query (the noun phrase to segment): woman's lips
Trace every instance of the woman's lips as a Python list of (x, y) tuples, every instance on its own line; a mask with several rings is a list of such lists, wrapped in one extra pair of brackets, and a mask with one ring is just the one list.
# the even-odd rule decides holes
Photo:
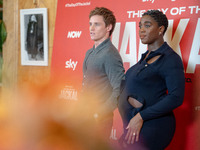
[(140, 35), (140, 39), (144, 39), (145, 37), (145, 35)]

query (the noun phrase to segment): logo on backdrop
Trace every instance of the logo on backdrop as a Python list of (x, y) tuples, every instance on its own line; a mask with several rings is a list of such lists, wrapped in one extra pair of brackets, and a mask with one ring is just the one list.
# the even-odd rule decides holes
[(67, 37), (68, 38), (80, 38), (82, 31), (69, 31)]
[[(142, 0), (142, 2), (149, 2), (154, 3), (155, 0)], [(177, 1), (175, 0), (170, 0), (173, 1)]]
[(155, 0), (142, 0), (142, 2), (149, 2), (154, 3)]
[(74, 71), (75, 70), (78, 63), (78, 61), (72, 61), (72, 59), (71, 59), (65, 62), (65, 68), (70, 69), (72, 69)]
[(110, 139), (114, 140), (118, 140), (116, 134), (116, 129), (112, 128), (110, 136)]
[(78, 100), (77, 94), (77, 90), (75, 89), (71, 86), (65, 86), (65, 88), (61, 90), (59, 97), (59, 98), (67, 100), (71, 100), (76, 101)]
[(79, 2), (75, 3), (69, 3), (65, 4), (65, 7), (74, 7), (87, 6), (91, 5), (91, 2)]

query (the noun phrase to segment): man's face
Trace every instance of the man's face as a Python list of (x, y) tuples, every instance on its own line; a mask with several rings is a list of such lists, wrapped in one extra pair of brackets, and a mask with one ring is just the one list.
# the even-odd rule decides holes
[(109, 25), (106, 27), (105, 23), (102, 16), (98, 15), (95, 15), (91, 17), (89, 22), (90, 26), (89, 28), (90, 32), (91, 40), (95, 41), (95, 42), (100, 44), (102, 42), (109, 37), (109, 33), (112, 27), (113, 26)]

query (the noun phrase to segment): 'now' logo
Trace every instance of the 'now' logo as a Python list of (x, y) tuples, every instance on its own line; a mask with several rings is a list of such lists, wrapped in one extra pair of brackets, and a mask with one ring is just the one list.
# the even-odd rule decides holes
[(67, 38), (80, 38), (82, 31), (69, 31), (68, 34)]

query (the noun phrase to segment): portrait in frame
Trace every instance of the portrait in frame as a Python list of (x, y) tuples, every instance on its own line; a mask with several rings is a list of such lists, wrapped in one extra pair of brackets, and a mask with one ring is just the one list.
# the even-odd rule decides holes
[(41, 66), (48, 66), (48, 23), (47, 12), (47, 8), (35, 8), (33, 9), (21, 9), (20, 12), (20, 23), (21, 43), (21, 65)]

